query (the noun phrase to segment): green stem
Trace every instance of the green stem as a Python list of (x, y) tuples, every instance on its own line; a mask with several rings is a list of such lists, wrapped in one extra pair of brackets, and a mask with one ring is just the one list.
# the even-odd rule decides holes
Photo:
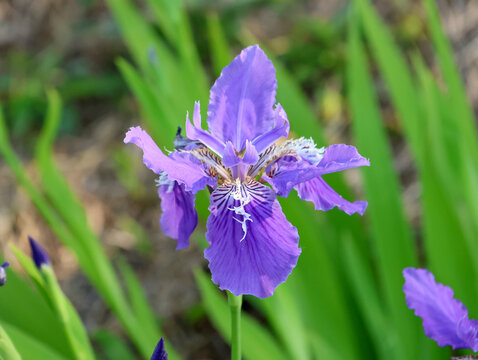
[(241, 326), (240, 322), (241, 314), (242, 299), (242, 295), (238, 296), (233, 295), (232, 293), (228, 292), (228, 303), (230, 308), (231, 318), (231, 360), (241, 360)]

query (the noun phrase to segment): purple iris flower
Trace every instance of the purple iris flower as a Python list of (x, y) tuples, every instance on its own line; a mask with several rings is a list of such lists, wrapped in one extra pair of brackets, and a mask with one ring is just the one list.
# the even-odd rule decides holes
[(451, 345), (453, 349), (462, 348), (471, 349), (476, 352), (478, 349), (478, 321), (473, 319), (469, 319), (468, 311), (461, 301), (453, 297), (454, 293), (451, 288), (435, 281), (434, 275), (426, 269), (407, 268), (403, 270), (403, 275), (405, 279), (403, 290), (406, 296), (406, 301), (409, 308), (415, 310), (415, 315), (422, 317), (424, 330), (426, 335), (437, 342), (439, 346), (446, 346)]
[(1, 286), (5, 285), (7, 279), (6, 268), (10, 265), (8, 262), (4, 262), (4, 264), (0, 266), (0, 286)]
[(287, 197), (294, 188), (301, 199), (311, 201), (317, 210), (326, 211), (336, 207), (349, 214), (365, 212), (367, 202), (347, 202), (322, 179), (322, 175), (355, 167), (370, 165), (369, 160), (361, 156), (353, 146), (333, 145), (326, 148), (318, 148), (312, 139), (301, 138), (288, 140), (289, 124), (286, 113), (280, 104), (275, 104), (276, 82), (274, 65), (256, 44), (245, 49), (226, 67), (211, 89), (207, 117), (208, 131), (201, 129), (200, 103), (196, 102), (193, 115), (193, 125), (186, 117), (186, 136), (192, 142), (166, 156), (146, 132), (139, 127), (133, 127), (127, 132), (124, 142), (135, 144), (143, 150), (143, 161), (147, 167), (160, 176), (158, 182), (163, 211), (161, 225), (165, 234), (178, 240), (177, 248), (187, 248), (189, 237), (197, 224), (197, 215), (194, 208), (195, 194), (207, 186), (211, 191), (206, 238), (210, 245), (205, 251), (214, 283), (236, 295), (251, 294), (260, 298), (271, 296), (278, 285), (284, 282), (296, 264), (301, 250), (298, 246), (299, 235), (296, 228), (287, 221), (275, 196)]
[(166, 352), (164, 342), (164, 338), (163, 340), (162, 336), (156, 347), (151, 357), (151, 360), (168, 360), (168, 355)]

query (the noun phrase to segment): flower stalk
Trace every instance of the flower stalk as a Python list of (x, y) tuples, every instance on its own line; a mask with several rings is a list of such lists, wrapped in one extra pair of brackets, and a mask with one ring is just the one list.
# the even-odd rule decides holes
[(241, 360), (241, 315), (242, 299), (242, 295), (238, 296), (233, 295), (232, 293), (228, 291), (228, 303), (230, 308), (231, 320), (231, 360)]

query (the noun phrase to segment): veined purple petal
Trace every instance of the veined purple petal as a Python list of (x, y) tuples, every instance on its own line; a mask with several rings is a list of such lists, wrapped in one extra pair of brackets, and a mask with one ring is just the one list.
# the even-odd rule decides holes
[(168, 355), (166, 352), (165, 347), (164, 340), (161, 336), (161, 338), (156, 347), (152, 355), (151, 360), (168, 360)]
[(287, 115), (280, 104), (277, 104), (274, 111), (275, 125), (272, 129), (256, 137), (252, 142), (255, 147), (257, 152), (260, 154), (279, 139), (279, 138), (288, 136), (290, 127)]
[(127, 133), (124, 140), (125, 143), (133, 143), (143, 150), (143, 162), (147, 167), (157, 174), (162, 172), (166, 172), (170, 180), (185, 184), (186, 190), (196, 193), (207, 185), (215, 185), (216, 180), (208, 176), (204, 171), (203, 165), (199, 161), (189, 154), (184, 152), (172, 152), (169, 157), (164, 155), (149, 135), (142, 129), (139, 127), (132, 127)]
[(209, 208), (211, 213), (208, 219), (206, 238), (211, 245), (204, 252), (212, 274), (212, 281), (222, 289), (230, 290), (234, 295), (250, 294), (260, 298), (271, 296), (278, 285), (284, 282), (295, 266), (301, 250), (298, 246), (299, 237), (296, 229), (287, 220), (272, 190), (257, 182), (251, 181), (242, 185), (228, 184), (218, 187), (211, 195)]
[(215, 136), (209, 133), (201, 128), (201, 123), (200, 106), (199, 102), (196, 102), (194, 110), (193, 119), (194, 125), (192, 125), (189, 119), (189, 114), (187, 114), (186, 123), (186, 133), (188, 138), (193, 140), (197, 140), (201, 142), (212, 150), (219, 155), (222, 156), (224, 151), (225, 144)]
[(274, 66), (259, 46), (255, 45), (245, 49), (227, 66), (223, 70), (220, 77), (216, 81), (210, 92), (210, 99), (208, 109), (208, 130), (224, 142), (231, 141), (237, 151), (242, 151), (246, 144), (246, 140), (252, 140), (272, 128), (274, 124), (273, 106), (275, 102), (275, 94), (277, 85)]
[(336, 192), (319, 176), (308, 181), (297, 184), (294, 188), (297, 190), (299, 197), (303, 200), (310, 201), (315, 205), (315, 209), (318, 210), (327, 211), (335, 207), (337, 207), (349, 215), (356, 213), (363, 215), (367, 206), (367, 202), (363, 201), (349, 202)]
[(357, 150), (354, 146), (341, 144), (335, 144), (337, 145), (332, 145), (326, 148), (322, 159), (317, 166), (321, 173), (324, 174), (336, 172), (356, 167), (366, 166), (370, 166), (370, 161), (359, 154)]
[(177, 240), (177, 245), (176, 249), (183, 249), (189, 247), (189, 239), (197, 225), (198, 221), (198, 216), (195, 207), (195, 196), (191, 191), (186, 191), (184, 185), (176, 182), (172, 182), (169, 184), (161, 185), (158, 190), (158, 194), (161, 200), (162, 215), (160, 220), (161, 228), (164, 234)]
[(406, 296), (406, 301), (409, 308), (415, 310), (415, 315), (422, 318), (424, 330), (426, 335), (437, 342), (439, 346), (444, 346), (451, 345), (454, 349), (459, 348), (468, 348), (478, 352), (477, 321), (468, 319), (468, 311), (461, 301), (453, 298), (454, 293), (451, 288), (435, 281), (433, 274), (425, 269), (407, 268), (403, 270), (403, 275), (405, 279), (403, 290)]

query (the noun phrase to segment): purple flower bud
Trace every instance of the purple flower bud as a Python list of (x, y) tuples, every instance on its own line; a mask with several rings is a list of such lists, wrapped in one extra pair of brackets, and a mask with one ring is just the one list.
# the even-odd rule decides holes
[(152, 355), (151, 360), (168, 360), (168, 356), (165, 350), (164, 342), (164, 338), (163, 340), (162, 336), (156, 347)]
[(7, 278), (6, 269), (10, 264), (7, 262), (4, 263), (4, 264), (0, 266), (0, 286), (3, 286), (6, 282)]
[(50, 261), (48, 256), (46, 252), (32, 237), (28, 236), (32, 254), (32, 257), (34, 261), (37, 268), (40, 269), (42, 265), (50, 265)]

